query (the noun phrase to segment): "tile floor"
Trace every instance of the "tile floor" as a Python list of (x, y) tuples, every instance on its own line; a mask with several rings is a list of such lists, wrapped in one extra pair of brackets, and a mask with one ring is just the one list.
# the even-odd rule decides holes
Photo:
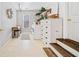
[(43, 48), (43, 44), (41, 40), (33, 40), (33, 39), (30, 35), (31, 38), (28, 40), (23, 40), (20, 38), (16, 39), (12, 39), (7, 42), (9, 43), (7, 43), (2, 47), (0, 49), (0, 57), (47, 57), (47, 56), (42, 48)]

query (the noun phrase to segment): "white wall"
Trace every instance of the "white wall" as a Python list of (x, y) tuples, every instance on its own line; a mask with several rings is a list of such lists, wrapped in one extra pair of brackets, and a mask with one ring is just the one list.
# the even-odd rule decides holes
[(60, 2), (59, 5), (59, 11), (60, 17), (63, 21), (63, 38), (67, 38), (68, 37), (67, 26), (67, 3), (63, 2)]
[(26, 10), (26, 9), (30, 10), (34, 10), (34, 9), (38, 10), (42, 7), (48, 8), (52, 8), (55, 12), (57, 9), (57, 2), (26, 2), (28, 3), (24, 2), (26, 3), (21, 3), (21, 9)]
[[(2, 20), (1, 23), (3, 30), (4, 31), (0, 32), (0, 46), (2, 46), (9, 38), (10, 40), (11, 34), (11, 28), (16, 25), (16, 14), (17, 4), (15, 3), (0, 3), (1, 8), (0, 9), (1, 17), (0, 15), (0, 20)], [(13, 18), (12, 19), (8, 19), (6, 13), (6, 9), (10, 9), (8, 8), (12, 8), (13, 14)]]

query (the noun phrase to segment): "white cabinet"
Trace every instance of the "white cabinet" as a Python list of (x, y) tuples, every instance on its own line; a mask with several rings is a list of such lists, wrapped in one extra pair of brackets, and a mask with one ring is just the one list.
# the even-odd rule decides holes
[(34, 30), (33, 35), (34, 39), (41, 39), (40, 36), (40, 25), (34, 25)]
[(62, 38), (62, 19), (44, 19), (46, 20), (41, 20), (40, 24), (41, 34), (41, 39), (43, 40), (44, 44), (55, 43), (56, 42), (56, 38)]
[(56, 43), (54, 42), (56, 42), (56, 38), (62, 38), (63, 35), (62, 28), (63, 30), (62, 25), (63, 27), (62, 23), (62, 19), (54, 19), (56, 20), (52, 19), (52, 23), (51, 30), (52, 35), (51, 33), (52, 37), (52, 42)]

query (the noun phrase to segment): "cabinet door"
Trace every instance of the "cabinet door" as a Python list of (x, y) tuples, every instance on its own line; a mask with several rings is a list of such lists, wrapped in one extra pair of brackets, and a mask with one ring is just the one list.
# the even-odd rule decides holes
[(72, 3), (73, 2), (69, 3), (69, 12), (68, 10), (69, 13), (68, 18), (69, 16), (70, 20), (68, 20), (68, 38), (74, 39), (74, 40), (79, 42), (79, 2), (74, 2)]
[(52, 39), (51, 41), (53, 42), (56, 42), (56, 38), (62, 38), (62, 19), (56, 19), (54, 20), (53, 18), (52, 23), (52, 24), (51, 28), (52, 26), (51, 30), (52, 34), (51, 32), (52, 36), (51, 35)]

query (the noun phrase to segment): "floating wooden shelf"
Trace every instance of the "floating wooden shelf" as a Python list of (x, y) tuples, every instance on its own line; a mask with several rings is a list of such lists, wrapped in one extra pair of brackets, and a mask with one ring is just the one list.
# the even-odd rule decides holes
[(62, 39), (64, 40), (60, 39), (56, 39), (59, 41), (65, 44), (79, 52), (79, 42), (73, 41), (75, 40), (67, 39)]
[(43, 16), (47, 16), (49, 18), (55, 18), (53, 19), (59, 18), (59, 14), (54, 11), (51, 11), (51, 8), (42, 13)]
[(52, 48), (46, 47), (43, 48), (46, 53), (48, 57), (57, 57), (57, 55), (50, 49)]
[(75, 56), (66, 50), (62, 47), (56, 43), (50, 43), (50, 45), (56, 49), (63, 57), (75, 57)]
[(53, 19), (59, 18), (59, 14), (52, 14), (47, 16), (49, 17), (47, 18), (55, 18)]

